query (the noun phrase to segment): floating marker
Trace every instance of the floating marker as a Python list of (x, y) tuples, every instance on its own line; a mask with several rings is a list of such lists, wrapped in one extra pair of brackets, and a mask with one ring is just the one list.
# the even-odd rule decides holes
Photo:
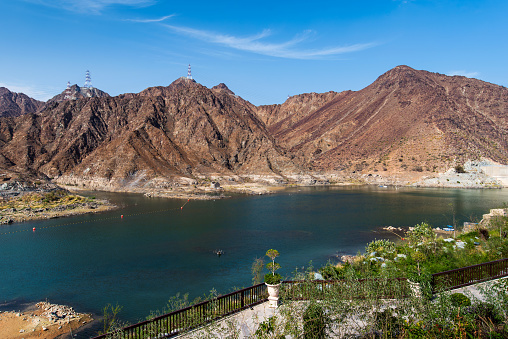
[(122, 214), (121, 216), (122, 220), (124, 216)]
[(183, 206), (182, 205), (181, 210), (183, 210)]
[(34, 226), (33, 228), (33, 232), (35, 232), (36, 228)]
[(190, 200), (191, 199), (188, 199), (188, 203)]

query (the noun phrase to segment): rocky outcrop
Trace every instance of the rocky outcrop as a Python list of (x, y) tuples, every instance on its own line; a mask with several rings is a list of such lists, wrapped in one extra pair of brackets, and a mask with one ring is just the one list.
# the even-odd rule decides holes
[(81, 87), (75, 84), (70, 87), (69, 93), (70, 97), (66, 98), (67, 94), (67, 89), (47, 101), (45, 107), (53, 103), (58, 102), (62, 102), (68, 100), (75, 100), (85, 98), (104, 98), (109, 97), (109, 94), (98, 89), (93, 87)]
[(9, 91), (6, 87), (0, 87), (0, 117), (15, 117), (20, 115), (29, 113), (33, 113), (37, 111), (44, 106), (44, 102), (31, 98), (26, 95), (22, 93), (17, 93)]

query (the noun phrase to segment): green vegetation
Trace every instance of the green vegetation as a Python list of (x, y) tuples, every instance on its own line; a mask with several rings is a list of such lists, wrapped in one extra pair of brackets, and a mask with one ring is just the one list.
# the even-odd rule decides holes
[(353, 262), (336, 265), (329, 264), (319, 269), (325, 279), (344, 279), (348, 274), (352, 274), (359, 278), (372, 275), (384, 275), (392, 277), (404, 277), (416, 282), (429, 283), (431, 274), (508, 257), (508, 218), (502, 216), (492, 221), (492, 225), (487, 229), (481, 228), (475, 231), (459, 235), (455, 238), (449, 237), (445, 234), (445, 238), (438, 237), (429, 224), (425, 223), (418, 224), (402, 238), (400, 242), (396, 243), (386, 240), (375, 240), (368, 244), (364, 254), (359, 254)]
[(466, 172), (463, 166), (459, 164), (460, 165), (456, 165), (455, 168), (455, 172), (458, 173), (466, 173)]
[(264, 263), (262, 258), (256, 258), (253, 263), (251, 267), (252, 279), (252, 284), (255, 285), (261, 283), (263, 278), (262, 274), (263, 266), (264, 268)]
[(57, 190), (45, 193), (37, 193), (37, 192), (25, 194), (20, 197), (0, 201), (0, 211), (7, 209), (14, 209), (18, 210), (27, 208), (36, 209), (46, 208), (49, 209), (59, 206), (71, 205), (71, 204), (91, 202), (95, 200), (95, 197), (88, 198), (77, 195), (72, 195), (65, 191), (61, 190)]
[(266, 257), (267, 255), (271, 260), (271, 262), (266, 265), (267, 269), (272, 272), (265, 275), (264, 278), (265, 283), (269, 284), (270, 285), (275, 285), (280, 283), (282, 279), (281, 275), (277, 273), (275, 273), (275, 271), (281, 268), (280, 264), (276, 263), (275, 260), (279, 255), (278, 251), (273, 249), (269, 249), (266, 253)]

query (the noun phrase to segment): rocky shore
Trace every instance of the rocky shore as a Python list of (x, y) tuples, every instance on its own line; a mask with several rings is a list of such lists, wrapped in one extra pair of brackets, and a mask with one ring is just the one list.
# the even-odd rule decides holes
[(77, 195), (72, 195), (63, 190), (48, 191), (50, 192), (28, 191), (15, 192), (11, 191), (0, 196), (0, 224), (10, 224), (16, 222), (56, 218), (88, 213), (95, 213), (109, 210), (117, 207), (104, 200), (97, 200), (94, 198), (88, 198)]
[(54, 304), (45, 301), (32, 305), (23, 311), (18, 311), (0, 312), (0, 335), (2, 339), (36, 338), (51, 339), (59, 337), (72, 331), (74, 332), (79, 328), (93, 321), (91, 314), (78, 313), (72, 307)]

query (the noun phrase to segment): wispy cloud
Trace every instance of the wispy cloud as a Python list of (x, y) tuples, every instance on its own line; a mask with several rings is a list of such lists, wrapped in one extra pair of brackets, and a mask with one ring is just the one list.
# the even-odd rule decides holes
[(138, 7), (143, 7), (150, 6), (156, 3), (157, 0), (52, 0), (23, 0), (28, 2), (35, 3), (49, 7), (60, 8), (71, 11), (80, 12), (87, 12), (96, 14), (100, 13), (107, 7), (115, 5), (120, 5)]
[(338, 46), (316, 49), (311, 49), (299, 48), (299, 44), (308, 40), (312, 33), (309, 29), (289, 40), (281, 43), (272, 43), (260, 41), (272, 35), (270, 30), (264, 30), (258, 34), (246, 37), (238, 37), (231, 35), (218, 33), (186, 27), (163, 24), (165, 27), (177, 33), (195, 38), (204, 41), (224, 46), (238, 50), (250, 52), (268, 56), (293, 59), (316, 59), (336, 55), (364, 50), (377, 45), (376, 43), (355, 44), (346, 46)]
[(32, 86), (16, 84), (9, 84), (0, 82), (0, 87), (4, 87), (8, 89), (12, 92), (21, 93), (25, 94), (30, 97), (37, 99), (37, 100), (46, 101), (51, 98), (55, 95), (55, 91), (51, 92), (47, 90), (35, 88)]
[(458, 75), (467, 77), (472, 78), (479, 76), (481, 74), (478, 72), (469, 72), (462, 70), (455, 70), (457, 71), (452, 71), (446, 74), (449, 76), (453, 76)]
[(152, 23), (161, 22), (166, 20), (170, 18), (175, 16), (175, 14), (171, 14), (173, 15), (162, 16), (164, 17), (153, 19), (126, 19), (129, 21), (143, 23)]

